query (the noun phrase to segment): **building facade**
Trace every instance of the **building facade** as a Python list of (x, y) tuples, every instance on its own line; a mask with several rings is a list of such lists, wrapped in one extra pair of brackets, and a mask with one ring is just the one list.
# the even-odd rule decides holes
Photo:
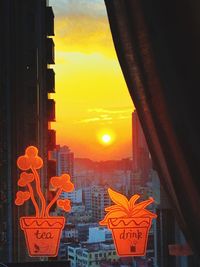
[(56, 171), (57, 175), (59, 176), (65, 173), (69, 174), (72, 178), (74, 175), (74, 153), (72, 152), (71, 151), (68, 146), (64, 146), (56, 145), (56, 147), (51, 153), (51, 159), (56, 161), (57, 162)]
[(96, 244), (88, 244), (80, 245), (82, 244), (73, 245), (69, 245), (68, 248), (68, 259), (69, 259), (71, 263), (71, 267), (78, 267), (76, 266), (87, 267), (89, 266), (94, 267), (100, 267), (103, 263), (107, 262), (112, 263), (116, 263), (119, 259), (118, 255), (117, 255), (113, 244), (109, 243), (100, 243)]
[(108, 228), (104, 227), (90, 227), (89, 230), (88, 243), (99, 243), (104, 242), (110, 240), (111, 242), (112, 238), (112, 234), (110, 230)]
[(2, 0), (0, 3), (0, 31), (1, 35), (0, 50), (0, 158), (1, 163), (0, 174), (0, 178), (1, 198), (3, 198), (0, 207), (1, 222), (0, 223), (1, 236), (0, 249), (0, 259), (6, 261), (20, 261), (25, 260), (27, 256), (24, 247), (25, 246), (23, 234), (19, 226), (19, 217), (31, 213), (32, 207), (27, 204), (24, 208), (15, 207), (14, 202), (17, 189), (17, 181), (19, 177), (19, 170), (17, 169), (16, 162), (18, 156), (23, 155), (27, 146), (34, 145), (39, 149), (39, 155), (43, 158), (44, 164), (40, 174), (42, 179), (42, 189), (46, 195), (47, 181), (48, 149), (52, 149), (55, 145), (55, 131), (50, 128), (50, 121), (55, 121), (55, 103), (53, 99), (49, 99), (50, 93), (54, 93), (55, 89), (54, 80), (54, 72), (50, 65), (54, 63), (54, 43), (52, 37), (54, 34), (54, 16), (52, 8), (47, 5), (46, 0), (23, 0), (19, 1), (15, 0)]
[(98, 222), (103, 219), (106, 213), (105, 211), (105, 207), (108, 207), (111, 203), (110, 197), (109, 197), (107, 189), (108, 189), (108, 186), (104, 185), (95, 185), (97, 186), (93, 186), (91, 195), (92, 197), (91, 201), (92, 205), (92, 216), (94, 221), (97, 222)]
[(66, 199), (66, 198), (70, 200), (72, 204), (78, 203), (82, 203), (82, 189), (77, 189), (79, 190), (74, 190), (71, 192), (65, 192), (63, 191), (60, 196), (61, 199)]

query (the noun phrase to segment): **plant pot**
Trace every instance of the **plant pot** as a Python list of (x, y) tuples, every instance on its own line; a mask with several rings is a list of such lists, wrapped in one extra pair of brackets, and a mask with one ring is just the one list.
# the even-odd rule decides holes
[(22, 230), (24, 231), (26, 243), (28, 248), (29, 255), (33, 257), (44, 256), (49, 256), (53, 257), (57, 256), (60, 240), (62, 230), (65, 224), (65, 218), (63, 217), (50, 217), (46, 218), (26, 217), (21, 217), (20, 220), (20, 225)]
[(145, 255), (148, 237), (149, 230), (151, 226), (151, 223), (152, 219), (148, 217), (146, 218), (113, 218), (108, 220), (108, 228), (112, 231), (113, 239), (114, 240), (116, 249), (119, 256), (141, 256)]

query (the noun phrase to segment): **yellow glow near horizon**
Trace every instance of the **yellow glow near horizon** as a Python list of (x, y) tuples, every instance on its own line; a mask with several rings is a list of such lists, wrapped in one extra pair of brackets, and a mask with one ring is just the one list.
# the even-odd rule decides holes
[[(87, 157), (96, 160), (114, 159), (131, 156), (131, 114), (134, 109), (134, 107), (124, 80), (115, 51), (106, 15), (104, 1), (102, 0), (91, 1), (81, 0), (72, 1), (64, 0), (51, 0), (55, 15), (55, 64), (53, 67), (55, 71), (56, 90), (56, 94), (52, 95), (56, 102), (56, 122), (52, 124), (52, 128), (56, 130), (56, 140), (57, 144), (69, 146), (74, 153), (76, 157)], [(109, 129), (115, 134), (111, 135), (112, 141), (112, 145), (103, 146), (96, 134), (102, 130), (99, 129)], [(105, 132), (101, 134), (110, 134), (110, 132)], [(65, 9), (67, 14), (64, 14)]]

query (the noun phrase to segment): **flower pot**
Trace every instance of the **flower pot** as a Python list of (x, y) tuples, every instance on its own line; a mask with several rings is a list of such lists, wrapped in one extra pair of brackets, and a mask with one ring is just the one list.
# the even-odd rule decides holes
[(116, 249), (119, 256), (141, 256), (145, 255), (148, 237), (149, 230), (151, 226), (151, 223), (152, 219), (148, 217), (147, 218), (143, 217), (145, 218), (112, 218), (108, 220), (108, 227), (112, 232), (113, 237), (115, 244)]
[(21, 217), (20, 220), (20, 225), (22, 230), (24, 231), (26, 243), (28, 248), (29, 255), (33, 257), (42, 256), (49, 256), (53, 257), (57, 255), (60, 241), (61, 233), (63, 228), (65, 224), (65, 218), (63, 217), (50, 217), (46, 218), (28, 217)]

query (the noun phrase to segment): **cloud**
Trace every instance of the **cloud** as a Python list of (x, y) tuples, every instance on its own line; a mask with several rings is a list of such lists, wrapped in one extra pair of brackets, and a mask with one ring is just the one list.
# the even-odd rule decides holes
[(105, 5), (103, 0), (57, 0), (55, 1), (51, 1), (54, 10), (55, 16), (55, 40), (56, 50), (63, 51), (77, 51), (85, 53), (89, 53), (100, 52), (109, 56), (115, 56), (115, 52), (108, 22)]
[[(98, 108), (91, 108), (93, 109), (88, 109), (88, 112), (91, 113), (95, 114), (96, 113), (104, 113), (97, 116), (88, 118), (86, 118), (75, 122), (78, 123), (88, 123), (99, 122), (110, 123), (111, 121), (113, 122), (119, 120), (121, 120), (130, 119), (133, 111), (132, 109), (124, 109), (114, 108), (110, 109)], [(111, 114), (112, 116), (112, 117), (110, 116)]]
[(82, 123), (95, 122), (100, 120), (100, 118), (94, 117), (96, 118), (92, 118), (80, 120), (75, 123)]
[(110, 121), (114, 118), (110, 117), (93, 117), (95, 118), (91, 118), (83, 119), (75, 122), (77, 123), (75, 124), (80, 123), (91, 123), (95, 122), (96, 124), (97, 121), (100, 122)]
[(131, 113), (133, 112), (133, 110), (129, 108), (127, 109), (128, 108), (124, 109), (114, 108), (110, 109), (98, 108), (94, 108), (92, 109), (88, 109), (88, 112), (104, 113), (113, 114), (129, 113)]
[(93, 16), (106, 16), (106, 10), (105, 5), (103, 0), (50, 0), (50, 5), (52, 5), (54, 10), (55, 16), (59, 17), (72, 16), (78, 16), (82, 15)]

